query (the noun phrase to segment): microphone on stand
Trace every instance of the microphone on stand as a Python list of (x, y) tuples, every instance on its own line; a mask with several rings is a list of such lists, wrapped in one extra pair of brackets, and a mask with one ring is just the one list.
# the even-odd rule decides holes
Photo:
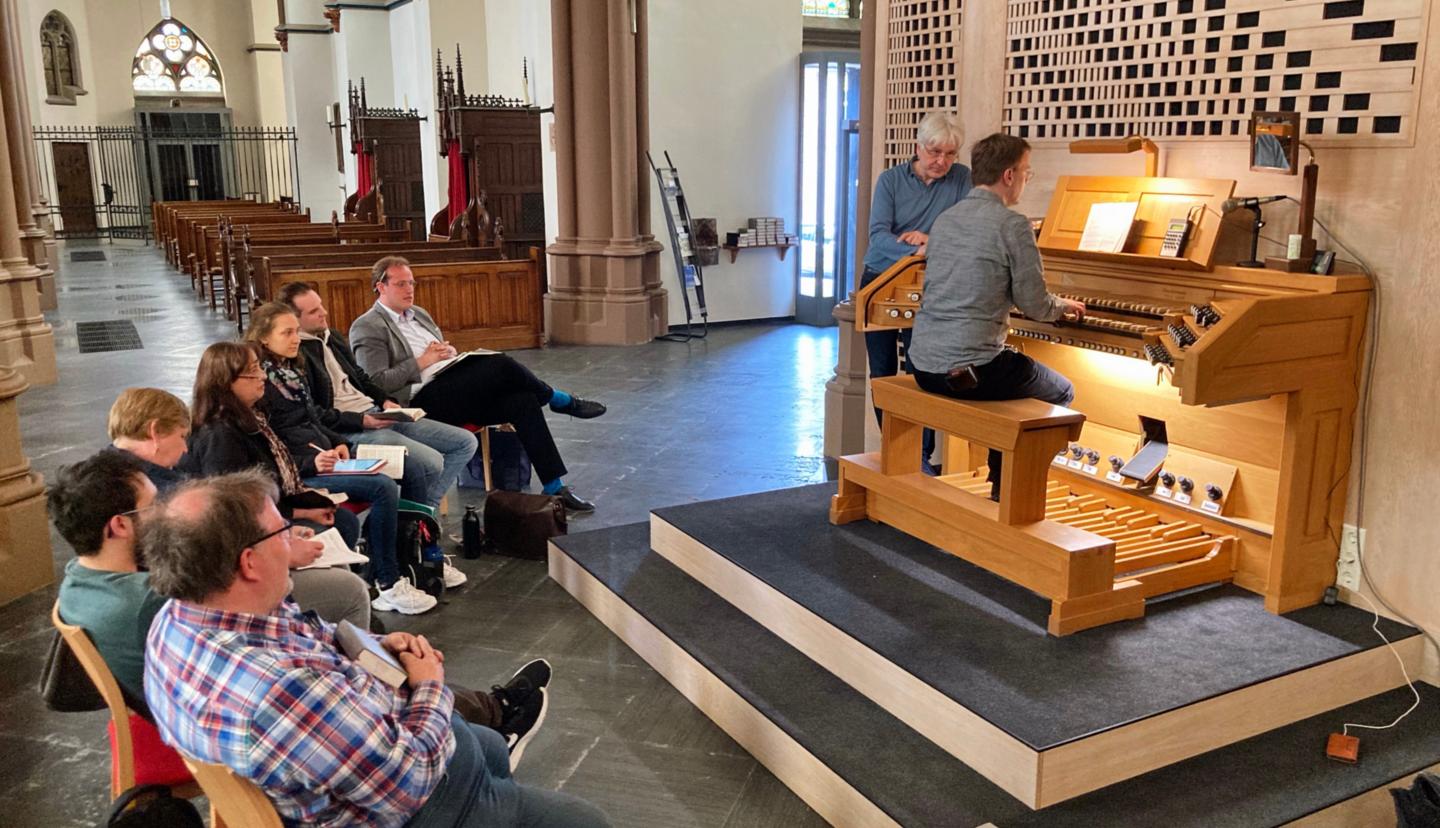
[(1289, 196), (1281, 195), (1275, 195), (1264, 197), (1234, 198), (1225, 200), (1222, 204), (1222, 212), (1227, 213), (1237, 209), (1246, 208), (1253, 208), (1265, 204), (1286, 199)]

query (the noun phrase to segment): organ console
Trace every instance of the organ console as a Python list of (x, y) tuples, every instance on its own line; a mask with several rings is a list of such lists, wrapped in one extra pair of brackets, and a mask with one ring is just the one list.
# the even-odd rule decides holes
[[(1009, 344), (1072, 379), (1077, 392), (1071, 408), (1086, 415), (1077, 435), (1053, 455), (1043, 485), (1044, 517), (1040, 524), (997, 527), (996, 531), (1042, 534), (1049, 525), (1082, 531), (1098, 549), (1113, 544), (1113, 589), (1128, 592), (1128, 610), (1088, 621), (1068, 621), (1058, 596), (1050, 630), (1057, 635), (1134, 614), (1134, 593), (1148, 597), (1226, 579), (1263, 596), (1268, 610), (1279, 613), (1318, 603), (1335, 576), (1370, 284), (1362, 273), (1332, 277), (1213, 265), (1214, 250), (1221, 233), (1219, 204), (1233, 193), (1234, 181), (1202, 179), (1061, 177), (1038, 239), (1051, 292), (1087, 305), (1084, 319), (1042, 323), (1011, 310)], [(904, 259), (855, 295), (856, 325), (860, 331), (909, 327), (923, 302), (925, 259)], [(1139, 200), (1136, 230), (1125, 253), (1095, 253), (1077, 249), (1090, 203)], [(907, 521), (867, 512), (865, 494), (879, 494), (885, 482), (869, 475), (877, 456), (856, 456), (841, 460), (841, 490), (831, 511), (835, 523), (867, 516), (900, 526)], [(942, 483), (967, 495), (986, 496), (984, 446), (952, 436), (947, 439)], [(1169, 446), (1160, 476), (1147, 484), (1120, 476), (1119, 469), (1141, 446), (1138, 416), (1165, 422)], [(1198, 210), (1201, 216), (1180, 257), (1158, 254), (1168, 221)], [(962, 496), (953, 501), (980, 515), (992, 514)], [(927, 520), (948, 520), (937, 510)]]

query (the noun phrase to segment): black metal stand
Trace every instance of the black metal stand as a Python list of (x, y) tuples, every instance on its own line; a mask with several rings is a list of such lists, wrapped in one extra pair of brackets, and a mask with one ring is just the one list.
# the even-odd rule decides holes
[[(702, 269), (694, 254), (691, 218), (677, 171), (667, 152), (663, 153), (668, 167), (659, 168), (647, 151), (647, 158), (657, 178), (670, 236), (670, 241), (686, 315), (685, 330), (658, 335), (657, 340), (683, 342), (705, 338), (708, 333), (708, 312), (705, 300)], [(696, 304), (701, 320), (699, 333), (695, 333), (690, 296), (690, 287), (694, 289)]]
[(1254, 214), (1254, 220), (1252, 228), (1252, 236), (1250, 256), (1249, 260), (1238, 262), (1236, 266), (1251, 268), (1262, 268), (1266, 265), (1258, 259), (1258, 243), (1261, 230), (1265, 225), (1260, 207), (1256, 205), (1247, 206)]

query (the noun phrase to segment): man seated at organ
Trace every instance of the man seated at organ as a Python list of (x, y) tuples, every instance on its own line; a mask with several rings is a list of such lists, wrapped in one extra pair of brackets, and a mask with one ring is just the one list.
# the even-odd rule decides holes
[[(919, 387), (930, 392), (967, 400), (1036, 399), (1067, 406), (1074, 397), (1073, 385), (1063, 375), (1006, 346), (1012, 304), (1032, 319), (1051, 322), (1063, 316), (1084, 316), (1084, 304), (1050, 294), (1044, 282), (1042, 261), (1027, 217), (1011, 209), (1020, 199), (1032, 174), (1029, 143), (1020, 138), (998, 133), (978, 141), (971, 153), (972, 191), (935, 221), (928, 239), (925, 290), (915, 321), (909, 358)], [(998, 500), (1001, 461), (999, 451), (989, 451), (990, 498)]]

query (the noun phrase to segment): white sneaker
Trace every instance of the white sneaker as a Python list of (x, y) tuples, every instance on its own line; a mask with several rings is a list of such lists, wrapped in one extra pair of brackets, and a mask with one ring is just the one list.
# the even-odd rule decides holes
[(468, 576), (450, 563), (450, 556), (447, 555), (443, 565), (443, 581), (445, 589), (453, 589), (465, 584), (468, 580)]
[(378, 611), (391, 611), (409, 615), (421, 614), (435, 607), (438, 603), (437, 599), (424, 592), (417, 589), (405, 578), (400, 578), (388, 589), (380, 589), (378, 595), (372, 602), (372, 608)]

